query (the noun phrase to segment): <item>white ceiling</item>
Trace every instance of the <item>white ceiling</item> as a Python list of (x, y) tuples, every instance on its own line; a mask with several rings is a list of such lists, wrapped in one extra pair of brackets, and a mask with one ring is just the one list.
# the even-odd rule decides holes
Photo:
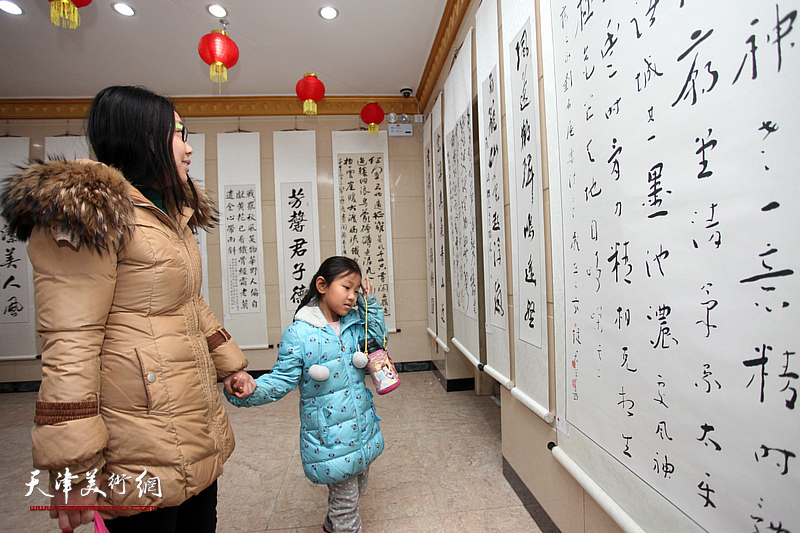
[[(240, 48), (239, 62), (228, 71), (228, 82), (222, 85), (222, 96), (294, 95), (296, 82), (307, 72), (314, 72), (325, 83), (326, 95), (400, 96), (400, 88), (411, 87), (416, 94), (447, 0), (223, 0), (218, 2), (229, 10), (227, 32)], [(121, 16), (111, 8), (112, 0), (96, 0), (80, 10), (81, 26), (73, 30), (56, 26), (50, 22), (50, 3), (46, 0), (14, 0), (24, 11), (19, 17), (0, 12), (0, 98), (88, 98), (108, 85), (127, 84), (143, 85), (160, 94), (171, 96), (218, 96), (220, 87), (209, 79), (209, 67), (199, 57), (196, 44), (203, 35), (222, 26), (205, 9), (212, 0), (127, 0), (137, 13), (131, 18)], [(327, 22), (316, 13), (324, 5), (333, 5), (341, 12), (337, 19)]]

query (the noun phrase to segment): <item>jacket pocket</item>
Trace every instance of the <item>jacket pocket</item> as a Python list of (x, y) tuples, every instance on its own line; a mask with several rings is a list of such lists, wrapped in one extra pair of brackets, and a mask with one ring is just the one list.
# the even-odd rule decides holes
[(168, 416), (168, 399), (166, 383), (162, 370), (161, 359), (155, 344), (151, 343), (136, 348), (135, 350), (141, 367), (143, 385), (147, 395), (148, 407), (148, 415)]
[(327, 439), (328, 433), (328, 429), (327, 416), (330, 416), (330, 411), (323, 407), (319, 407), (317, 410), (317, 420), (316, 420), (320, 444), (325, 445)]

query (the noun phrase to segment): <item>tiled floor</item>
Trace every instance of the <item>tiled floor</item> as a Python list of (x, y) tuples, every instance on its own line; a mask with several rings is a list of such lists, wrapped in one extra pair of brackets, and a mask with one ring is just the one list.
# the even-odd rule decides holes
[[(492, 532), (537, 533), (541, 531), (502, 474), (500, 409), (491, 397), (477, 397), (473, 391), (445, 393), (432, 372), (401, 373), (401, 386), (390, 394), (374, 397), (386, 442), (386, 450), (370, 469), (369, 487), (360, 504), (364, 533), (415, 532)], [(328, 488), (311, 484), (302, 473), (298, 445), (297, 391), (275, 404), (244, 410), (227, 405), (238, 444), (219, 483), (218, 532), (319, 533), (326, 510)], [(7, 532), (58, 532), (46, 512), (29, 512), (29, 505), (45, 505), (47, 499), (37, 492), (26, 498), (31, 469), (30, 430), (36, 393), (0, 393), (0, 480), (4, 495), (0, 500), (0, 530)], [(77, 533), (90, 533), (91, 528), (84, 525)]]

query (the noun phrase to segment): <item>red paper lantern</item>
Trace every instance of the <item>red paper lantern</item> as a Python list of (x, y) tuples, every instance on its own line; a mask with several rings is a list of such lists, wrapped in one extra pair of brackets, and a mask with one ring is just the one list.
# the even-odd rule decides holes
[(303, 112), (307, 115), (317, 115), (317, 102), (321, 101), (324, 97), (325, 91), (325, 85), (318, 79), (314, 73), (307, 73), (296, 85), (296, 93), (299, 99), (303, 101), (304, 105)]
[(239, 56), (239, 50), (236, 44), (228, 35), (224, 30), (213, 30), (208, 34), (204, 35), (200, 40), (198, 46), (198, 53), (205, 63), (210, 64), (210, 79), (219, 83), (221, 92), (221, 83), (227, 82), (227, 69), (232, 67), (237, 63)]
[(57, 26), (67, 27), (74, 30), (80, 23), (80, 17), (77, 10), (90, 4), (92, 0), (49, 0), (51, 4), (51, 22)]
[(369, 125), (368, 134), (378, 134), (378, 125), (384, 120), (384, 112), (378, 104), (374, 102), (370, 102), (362, 108), (360, 115), (364, 122)]

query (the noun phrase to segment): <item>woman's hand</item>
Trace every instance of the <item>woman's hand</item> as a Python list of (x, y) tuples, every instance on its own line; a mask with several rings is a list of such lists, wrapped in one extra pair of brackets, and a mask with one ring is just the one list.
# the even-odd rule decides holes
[(249, 396), (255, 391), (256, 387), (255, 381), (250, 374), (243, 369), (224, 378), (223, 382), (225, 389), (228, 394), (234, 395), (238, 398), (245, 398)]
[(370, 296), (373, 292), (373, 286), (368, 277), (362, 278), (361, 287), (364, 298)]
[[(66, 496), (63, 491), (55, 492), (50, 505), (56, 508), (49, 511), (50, 517), (58, 520), (59, 528), (63, 531), (71, 531), (78, 528), (81, 524), (88, 524), (92, 522), (94, 518), (94, 511), (90, 509), (79, 510), (75, 509), (71, 510), (57, 510), (57, 507), (66, 505)], [(97, 492), (91, 492), (87, 495), (83, 496), (80, 489), (75, 489), (70, 491), (69, 502), (70, 507), (74, 506), (78, 507), (91, 506), (95, 505), (97, 497)]]

